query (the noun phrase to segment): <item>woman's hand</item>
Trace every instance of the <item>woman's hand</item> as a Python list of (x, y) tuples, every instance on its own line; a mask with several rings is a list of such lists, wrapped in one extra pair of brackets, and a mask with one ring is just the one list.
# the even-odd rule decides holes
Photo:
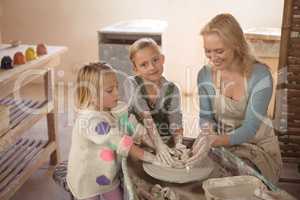
[(207, 121), (206, 122), (202, 122), (200, 125), (200, 132), (194, 143), (192, 147), (192, 157), (189, 158), (186, 163), (186, 167), (192, 167), (199, 163), (204, 159), (206, 158), (209, 151), (212, 146), (218, 138), (218, 136), (213, 130), (212, 123), (211, 123)]
[[(200, 151), (198, 150), (203, 150), (204, 146), (202, 145), (206, 145), (207, 147), (205, 148), (210, 148), (212, 144), (213, 140), (212, 135), (216, 135), (216, 134), (213, 130), (212, 124), (210, 122), (206, 121), (207, 122), (202, 122), (200, 126), (200, 132), (198, 136), (194, 142), (193, 146), (192, 147), (192, 151), (193, 155), (198, 154), (196, 153)], [(210, 139), (209, 146), (207, 146), (208, 139)], [(205, 137), (209, 135), (210, 138), (207, 138)]]
[(192, 147), (192, 154), (193, 156), (188, 159), (186, 163), (186, 167), (190, 167), (189, 168), (193, 167), (197, 164), (199, 163), (206, 158), (209, 151), (214, 141), (217, 139), (218, 135), (211, 134), (209, 135), (199, 135), (197, 139), (195, 141)]
[(193, 156), (188, 159), (186, 163), (186, 167), (192, 167), (199, 163), (205, 158), (206, 158), (209, 151), (212, 147), (223, 146), (228, 146), (229, 144), (229, 136), (227, 135), (217, 135), (213, 130), (211, 126), (210, 125), (206, 128), (202, 129), (199, 135), (195, 141), (192, 147), (192, 154)]

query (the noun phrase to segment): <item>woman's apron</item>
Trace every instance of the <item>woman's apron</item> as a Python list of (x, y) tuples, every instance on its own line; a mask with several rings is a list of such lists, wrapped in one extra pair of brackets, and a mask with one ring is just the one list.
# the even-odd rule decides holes
[[(261, 174), (267, 178), (272, 182), (275, 183), (278, 181), (282, 164), (281, 156), (277, 137), (274, 132), (270, 119), (265, 118), (258, 129), (254, 137), (249, 141), (245, 143), (239, 145), (235, 145), (228, 148), (227, 149), (234, 154), (240, 158), (252, 163), (260, 170)], [(238, 128), (242, 125), (245, 115), (246, 108), (248, 103), (247, 82), (246, 78), (244, 79), (245, 85), (245, 96), (238, 101), (233, 100), (221, 94), (222, 88), (221, 75), (220, 71), (217, 71), (216, 84), (216, 96), (214, 102), (214, 108), (216, 121), (218, 122), (218, 134), (230, 134), (233, 130)]]

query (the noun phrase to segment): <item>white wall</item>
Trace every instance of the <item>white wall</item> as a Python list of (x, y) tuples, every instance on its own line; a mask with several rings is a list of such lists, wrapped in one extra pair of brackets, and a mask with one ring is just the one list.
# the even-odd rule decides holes
[(205, 1), (195, 0), (154, 0), (150, 1), (146, 0), (90, 0), (86, 1), (80, 0), (28, 0), (24, 1), (16, 0), (2, 0), (2, 5), (5, 10), (3, 14), (2, 38), (4, 41), (15, 40), (20, 40), (24, 43), (33, 43), (44, 42), (48, 44), (69, 46), (69, 51), (64, 58), (61, 69), (65, 71), (65, 80), (71, 79), (75, 68), (85, 62), (94, 61), (98, 59), (98, 55), (97, 36), (96, 31), (105, 26), (123, 20), (148, 18), (168, 20), (169, 26), (165, 35), (164, 46), (164, 50), (166, 57), (165, 75), (171, 80), (176, 81), (183, 89), (191, 91), (195, 86), (195, 79), (197, 72), (205, 61), (202, 48), (201, 39), (198, 33), (203, 25), (212, 17), (218, 13), (223, 12), (230, 12), (235, 16), (244, 28), (255, 27), (280, 27), (283, 7), (283, 0), (209, 0)]

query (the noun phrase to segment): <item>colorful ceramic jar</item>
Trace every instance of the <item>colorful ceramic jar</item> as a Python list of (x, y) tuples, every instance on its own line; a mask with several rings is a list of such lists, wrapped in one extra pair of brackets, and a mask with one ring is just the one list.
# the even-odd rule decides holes
[(37, 55), (40, 56), (48, 54), (47, 53), (47, 49), (45, 44), (38, 44), (36, 48)]
[(33, 60), (37, 58), (36, 53), (34, 49), (30, 47), (31, 48), (27, 48), (25, 54), (27, 62), (28, 61), (29, 61)]
[(26, 60), (24, 54), (21, 52), (16, 52), (14, 56), (13, 63), (15, 65), (21, 65), (26, 63)]
[(1, 61), (1, 69), (12, 69), (13, 68), (12, 64), (12, 60), (10, 56), (4, 56)]

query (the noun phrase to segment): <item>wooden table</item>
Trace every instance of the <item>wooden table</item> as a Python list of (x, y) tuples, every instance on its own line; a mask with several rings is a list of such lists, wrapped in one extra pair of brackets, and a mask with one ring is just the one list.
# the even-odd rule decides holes
[[(57, 136), (57, 128), (55, 108), (54, 87), (53, 67), (60, 65), (60, 58), (61, 54), (67, 51), (67, 47), (53, 46), (48, 46), (48, 54), (37, 58), (36, 60), (30, 61), (23, 65), (18, 65), (9, 70), (0, 70), (0, 104), (8, 106), (10, 111), (9, 116), (9, 130), (0, 136), (0, 200), (10, 199), (13, 195), (38, 168), (50, 159), (50, 165), (55, 165), (59, 159), (59, 152)], [(35, 101), (31, 99), (23, 99), (19, 94), (20, 89), (33, 80), (42, 76), (44, 81), (44, 88), (45, 99), (41, 101)], [(24, 132), (30, 128), (45, 115), (47, 119), (48, 137), (47, 141), (25, 138), (21, 137)], [(21, 50), (25, 55), (25, 50), (29, 47), (36, 47), (32, 45), (21, 45), (17, 47), (12, 47), (2, 44), (0, 47), (0, 60), (4, 56), (9, 56), (12, 58), (15, 53)]]

